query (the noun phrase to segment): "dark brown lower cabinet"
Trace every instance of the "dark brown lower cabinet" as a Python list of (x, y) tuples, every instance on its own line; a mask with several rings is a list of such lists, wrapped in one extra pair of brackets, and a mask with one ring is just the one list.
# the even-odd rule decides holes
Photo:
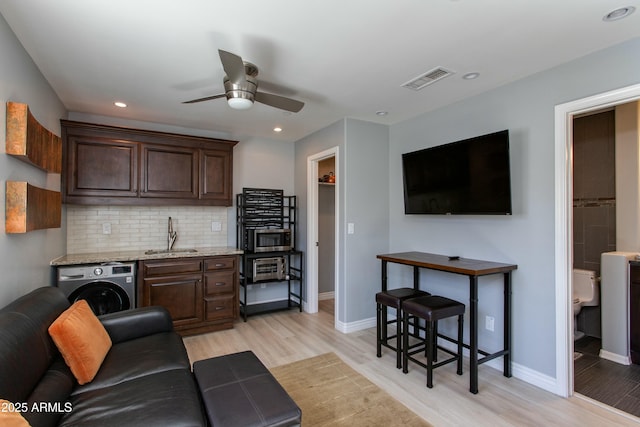
[(630, 299), (629, 303), (630, 323), (630, 351), (631, 359), (633, 364), (640, 364), (640, 263), (634, 262), (630, 262)]
[(184, 335), (188, 335), (233, 328), (234, 321), (238, 316), (238, 284), (237, 257), (233, 255), (224, 256), (150, 260), (140, 261), (139, 296), (140, 306), (160, 305), (166, 308), (172, 316), (175, 330)]

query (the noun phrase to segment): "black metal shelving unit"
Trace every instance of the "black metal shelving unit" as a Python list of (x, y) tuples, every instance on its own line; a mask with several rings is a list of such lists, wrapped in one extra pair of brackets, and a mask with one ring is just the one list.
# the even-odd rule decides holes
[[(288, 309), (298, 307), (302, 312), (303, 290), (303, 252), (295, 249), (296, 235), (296, 196), (284, 196), (283, 190), (250, 188), (244, 188), (242, 193), (236, 195), (237, 217), (237, 237), (238, 247), (244, 251), (240, 268), (240, 283), (241, 289), (240, 312), (245, 322), (252, 315), (271, 311)], [(249, 232), (255, 229), (291, 229), (293, 249), (286, 251), (251, 253), (247, 244)], [(253, 281), (248, 273), (256, 260), (274, 257), (282, 257), (286, 259), (287, 267), (286, 274), (283, 279)], [(287, 282), (287, 297), (281, 300), (255, 304), (247, 304), (247, 291), (249, 285), (256, 285)]]

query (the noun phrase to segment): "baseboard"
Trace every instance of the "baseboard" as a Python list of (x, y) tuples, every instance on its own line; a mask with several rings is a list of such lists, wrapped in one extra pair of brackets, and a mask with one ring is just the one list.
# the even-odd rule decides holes
[(631, 365), (631, 362), (630, 357), (621, 355), (614, 353), (601, 349), (599, 353), (599, 357), (614, 362), (625, 365)]
[(331, 292), (327, 292), (319, 293), (318, 296), (318, 300), (323, 300), (334, 299), (335, 297), (335, 292), (333, 291), (329, 291)]
[[(523, 366), (511, 361), (512, 376), (530, 384), (558, 395), (558, 388), (556, 379), (524, 366)], [(503, 358), (499, 357), (482, 364), (479, 368), (481, 370), (485, 365), (501, 372), (503, 371)], [(454, 343), (441, 339), (439, 339), (439, 345), (449, 349), (452, 351), (456, 351), (457, 347)], [(469, 356), (469, 351), (466, 347), (463, 351), (463, 355), (468, 358)]]
[(353, 322), (349, 322), (347, 323), (336, 320), (335, 325), (336, 329), (343, 333), (349, 333), (358, 331), (370, 328), (376, 328), (376, 319), (374, 316), (373, 318), (365, 319), (359, 321)]
[[(559, 390), (556, 378), (541, 373), (512, 361), (511, 365), (512, 371), (512, 376), (532, 385), (561, 396), (563, 391)], [(349, 333), (376, 327), (376, 317), (347, 323), (336, 321), (336, 329), (344, 333)], [(486, 366), (502, 372), (503, 368), (503, 358), (500, 357), (481, 364), (480, 369)], [(440, 339), (438, 344), (453, 351), (456, 351), (456, 345), (448, 341)], [(469, 358), (469, 350), (465, 348), (463, 351), (465, 357)], [(394, 318), (390, 314), (389, 319)], [(372, 348), (376, 345), (372, 342)]]

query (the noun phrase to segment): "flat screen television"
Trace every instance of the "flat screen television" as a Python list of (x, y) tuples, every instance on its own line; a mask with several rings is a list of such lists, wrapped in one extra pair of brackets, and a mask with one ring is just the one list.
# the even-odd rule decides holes
[(493, 133), (408, 153), (402, 154), (405, 214), (435, 214), (456, 215), (460, 214), (493, 215), (512, 215), (510, 173), (509, 136), (508, 129)]

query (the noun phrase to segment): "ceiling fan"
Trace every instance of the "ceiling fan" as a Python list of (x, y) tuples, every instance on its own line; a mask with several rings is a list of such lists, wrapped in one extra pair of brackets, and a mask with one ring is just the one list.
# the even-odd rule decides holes
[(257, 78), (259, 71), (257, 66), (251, 63), (243, 61), (241, 57), (232, 53), (222, 50), (218, 50), (221, 62), (226, 75), (223, 80), (226, 93), (191, 100), (183, 102), (185, 104), (196, 103), (226, 97), (229, 105), (232, 109), (244, 110), (250, 108), (255, 101), (277, 108), (292, 112), (298, 112), (303, 108), (304, 103), (296, 100), (273, 94), (258, 91), (258, 82)]

